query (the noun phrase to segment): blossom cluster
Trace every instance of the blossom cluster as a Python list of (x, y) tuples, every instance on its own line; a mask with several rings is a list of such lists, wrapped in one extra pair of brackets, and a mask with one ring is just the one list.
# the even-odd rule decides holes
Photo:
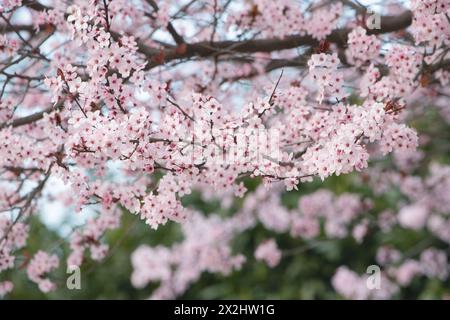
[(25, 247), (28, 236), (29, 226), (21, 222), (13, 223), (9, 219), (3, 218), (0, 221), (0, 272), (8, 269), (12, 269), (14, 266), (15, 257), (14, 256), (14, 251), (18, 250)]
[(326, 95), (331, 98), (335, 98), (340, 100), (346, 97), (346, 93), (343, 88), (344, 84), (343, 73), (338, 71), (339, 59), (336, 53), (330, 54), (321, 53), (312, 55), (310, 60), (308, 61), (309, 71), (314, 81), (320, 88), (318, 99), (319, 103), (322, 102)]
[(281, 258), (281, 252), (278, 248), (276, 243), (274, 239), (269, 239), (259, 245), (255, 252), (255, 257), (257, 260), (261, 260), (266, 262), (268, 266), (273, 267), (274, 267), (280, 262)]
[[(415, 151), (419, 144), (419, 134), (406, 123), (424, 108), (429, 97), (448, 118), (449, 72), (444, 63), (449, 59), (449, 3), (444, 0), (411, 1), (413, 41), (400, 33), (373, 34), (349, 21), (342, 2), (314, 3), (309, 7), (298, 1), (245, 0), (228, 10), (226, 3), (202, 1), (181, 7), (176, 1), (50, 1), (44, 6), (18, 0), (4, 0), (0, 6), (3, 19), (13, 24), (0, 26), (5, 32), (0, 37), (0, 168), (0, 238), (0, 272), (19, 267), (16, 257), (23, 256), (29, 278), (45, 293), (57, 288), (50, 275), (64, 259), (68, 265), (81, 266), (87, 257), (100, 262), (110, 253), (104, 234), (120, 227), (122, 214), (130, 213), (154, 230), (172, 221), (181, 224), (184, 239), (170, 246), (141, 246), (132, 254), (132, 284), (141, 289), (151, 282), (161, 282), (153, 298), (171, 298), (182, 295), (204, 272), (230, 274), (244, 265), (245, 257), (232, 249), (232, 238), (258, 224), (275, 233), (288, 233), (294, 238), (307, 243), (323, 235), (333, 240), (349, 238), (363, 244), (372, 227), (387, 233), (397, 227), (419, 232), (425, 229), (441, 241), (450, 243), (449, 197), (450, 171), (446, 165), (433, 164), (427, 177), (414, 176), (413, 170), (424, 154)], [(418, 275), (447, 279), (446, 256), (439, 248), (430, 248), (417, 258), (400, 257), (385, 274), (386, 290), (375, 294), (362, 287), (366, 278), (344, 267), (338, 268), (333, 283), (337, 291), (348, 298), (388, 298)], [(59, 257), (41, 249), (29, 262), (25, 250), (31, 216), (40, 210), (41, 199), (60, 202), (71, 212), (80, 214), (86, 222), (69, 235), (69, 257)], [(349, 192), (337, 194), (324, 189), (301, 196), (295, 209), (287, 209), (281, 202), (282, 192), (302, 189), (301, 183), (360, 171), (377, 197), (397, 183), (405, 202), (383, 211), (374, 220), (366, 213), (376, 211), (373, 199)], [(225, 209), (240, 201), (243, 205), (232, 217), (206, 216), (182, 204), (184, 197), (198, 191), (204, 200), (219, 199)], [(274, 268), (284, 255), (274, 238), (261, 242), (253, 255)], [(370, 161), (390, 158), (400, 171), (382, 171), (379, 166), (368, 169)], [(28, 24), (15, 24), (21, 5), (31, 18)], [(60, 192), (47, 185), (53, 179), (63, 182), (69, 191)], [(12, 282), (1, 280), (0, 296), (12, 291)], [(247, 178), (260, 183), (254, 192), (245, 182)]]
[(412, 29), (413, 35), (417, 43), (427, 43), (427, 45), (431, 47), (435, 46), (438, 47), (442, 44), (448, 44), (450, 40), (450, 25), (448, 22), (448, 16), (450, 8), (449, 2), (445, 0), (413, 0), (411, 3), (411, 8), (414, 14)]
[(361, 65), (367, 62), (371, 62), (372, 63), (376, 62), (379, 57), (381, 46), (381, 41), (374, 35), (367, 35), (367, 31), (361, 27), (356, 27), (348, 36), (348, 45), (349, 45), (347, 53), (349, 57), (349, 61), (357, 65)]
[(55, 269), (59, 266), (59, 258), (55, 255), (50, 255), (43, 251), (38, 251), (34, 256), (30, 262), (27, 268), (27, 274), (30, 280), (38, 284), (40, 290), (45, 293), (54, 290), (56, 286), (46, 275)]
[(132, 255), (133, 272), (131, 278), (132, 284), (136, 287), (140, 288), (145, 286), (150, 282), (160, 281), (160, 285), (152, 294), (153, 299), (172, 299), (186, 291), (190, 285), (198, 279), (203, 272), (218, 273), (226, 275), (239, 268), (246, 259), (241, 254), (233, 255), (230, 248), (230, 242), (242, 226), (239, 217), (234, 217), (228, 220), (223, 220), (216, 216), (205, 217), (201, 214), (193, 212), (182, 226), (184, 238), (182, 242), (176, 243), (170, 248), (160, 246), (150, 247), (143, 245), (135, 250)]

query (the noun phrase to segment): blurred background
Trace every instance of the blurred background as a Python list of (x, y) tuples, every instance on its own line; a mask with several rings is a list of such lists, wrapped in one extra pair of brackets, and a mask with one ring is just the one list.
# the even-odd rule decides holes
[[(388, 233), (369, 231), (361, 245), (352, 236), (341, 239), (327, 239), (324, 233), (313, 241), (296, 239), (287, 234), (279, 234), (269, 231), (260, 224), (253, 229), (241, 234), (233, 241), (233, 252), (244, 254), (248, 259), (241, 269), (227, 276), (204, 272), (198, 282), (194, 283), (179, 299), (342, 299), (332, 286), (331, 279), (339, 266), (345, 265), (359, 274), (364, 274), (368, 265), (376, 264), (377, 249), (383, 245), (393, 246), (401, 252), (413, 255), (432, 247), (448, 251), (448, 246), (425, 229), (417, 231), (396, 226)], [(26, 272), (5, 271), (15, 285), (15, 290), (10, 294), (9, 299), (146, 299), (159, 284), (153, 283), (142, 289), (133, 288), (130, 279), (132, 269), (130, 254), (142, 244), (168, 246), (182, 239), (179, 224), (169, 222), (155, 231), (151, 229), (132, 214), (122, 214), (122, 228), (107, 233), (106, 241), (110, 244), (111, 252), (103, 262), (86, 261), (81, 270), (81, 290), (68, 290), (65, 285), (67, 275), (62, 267), (54, 274), (59, 285), (57, 290), (45, 295), (38, 290), (37, 286), (26, 278)], [(349, 192), (373, 199), (374, 207), (365, 215), (374, 219), (386, 209), (397, 210), (398, 206), (404, 199), (402, 194), (394, 188), (380, 194), (374, 194), (357, 173), (301, 184), (298, 191), (285, 192), (282, 197), (282, 204), (288, 208), (296, 208), (299, 198), (320, 189), (326, 188), (338, 194)], [(450, 161), (450, 126), (433, 106), (428, 106), (423, 117), (418, 117), (412, 124), (419, 132), (434, 137), (421, 147), (427, 153), (416, 171), (416, 175), (427, 175), (428, 164), (436, 161), (448, 165)], [(414, 278), (410, 285), (400, 290), (393, 299), (438, 299), (450, 297), (450, 281), (421, 276)], [(66, 240), (58, 228), (52, 231), (36, 215), (32, 223), (28, 250), (35, 252), (41, 247), (68, 255)], [(243, 203), (239, 198), (229, 209), (222, 208), (219, 201), (203, 201), (198, 194), (194, 193), (183, 198), (184, 205), (198, 210), (206, 214), (217, 213), (225, 217), (233, 215)], [(254, 259), (254, 250), (264, 240), (273, 237), (277, 242), (278, 246), (284, 250), (283, 258), (278, 266), (270, 268), (263, 262)], [(392, 157), (371, 165), (395, 168)], [(260, 182), (256, 180), (246, 180), (245, 184), (249, 191), (254, 190)], [(65, 231), (74, 221), (68, 215), (61, 223)]]

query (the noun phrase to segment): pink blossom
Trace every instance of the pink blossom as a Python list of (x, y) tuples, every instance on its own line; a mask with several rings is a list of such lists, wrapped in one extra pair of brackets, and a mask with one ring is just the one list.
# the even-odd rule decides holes
[(349, 34), (348, 39), (349, 48), (348, 50), (348, 54), (352, 60), (356, 65), (360, 65), (368, 61), (372, 62), (378, 58), (381, 47), (381, 42), (376, 36), (372, 35), (367, 35), (366, 30), (361, 27), (358, 27)]
[[(106, 234), (121, 227), (121, 215), (130, 215), (153, 230), (172, 223), (179, 223), (183, 239), (168, 246), (139, 246), (131, 256), (133, 271), (130, 282), (139, 289), (157, 281), (158, 285), (151, 298), (177, 298), (206, 272), (228, 275), (239, 270), (247, 259), (233, 245), (233, 239), (257, 226), (277, 235), (289, 234), (301, 241), (352, 239), (363, 245), (366, 237), (379, 241), (380, 235), (389, 239), (399, 225), (420, 236), (425, 234), (450, 244), (450, 166), (436, 163), (446, 142), (435, 138), (436, 128), (425, 128), (419, 122), (436, 107), (443, 123), (450, 122), (448, 108), (450, 4), (445, 0), (417, 0), (385, 7), (380, 30), (369, 30), (361, 20), (368, 17), (346, 1), (251, 0), (225, 5), (220, 1), (184, 4), (179, 1), (91, 1), (46, 1), (42, 5), (20, 0), (3, 0), (0, 42), (1, 86), (0, 91), (0, 213), (0, 272), (6, 276), (21, 271), (16, 258), (25, 255), (30, 224), (46, 203), (60, 203), (71, 215), (79, 214), (84, 222), (69, 235), (67, 264), (80, 267), (88, 256), (98, 264), (114, 252)], [(430, 248), (411, 257), (403, 256), (400, 249), (382, 241), (374, 258), (387, 269), (382, 271), (382, 291), (367, 290), (366, 277), (344, 267), (337, 269), (331, 284), (346, 299), (378, 299), (395, 297), (399, 285), (406, 288), (417, 274), (444, 280), (448, 275), (447, 253)], [(56, 289), (52, 274), (63, 257), (40, 249), (25, 268), (29, 277), (44, 293)], [(260, 244), (254, 256), (273, 267), (279, 263), (282, 253), (274, 238)], [(186, 197), (192, 194), (202, 201), (219, 203), (221, 209), (206, 215), (193, 209)], [(12, 291), (11, 281), (0, 283), (0, 295)], [(56, 180), (64, 184), (64, 192), (51, 185)], [(336, 183), (332, 176), (352, 174)]]
[(426, 207), (422, 205), (418, 204), (413, 204), (415, 205), (406, 206), (401, 209), (398, 214), (398, 218), (400, 225), (406, 228), (417, 229), (422, 228), (425, 224), (429, 213)]
[(397, 268), (395, 272), (397, 281), (400, 285), (405, 286), (409, 285), (413, 278), (418, 274), (420, 274), (421, 268), (420, 270), (420, 266), (418, 262), (413, 260), (407, 260), (399, 267)]
[(281, 259), (281, 253), (277, 246), (275, 240), (271, 239), (269, 239), (260, 244), (257, 248), (255, 252), (255, 258), (258, 260), (264, 261), (268, 266), (272, 268), (278, 265)]
[(449, 266), (446, 253), (444, 251), (433, 248), (429, 248), (421, 253), (420, 258), (420, 263), (421, 269), (424, 274), (429, 277), (435, 277), (445, 281), (448, 277), (449, 271)]
[(27, 274), (29, 279), (37, 284), (42, 292), (46, 293), (55, 289), (56, 285), (48, 278), (45, 276), (59, 266), (59, 258), (55, 255), (50, 255), (43, 251), (38, 251), (33, 257), (29, 264), (27, 268)]
[(0, 298), (4, 296), (12, 291), (14, 287), (12, 282), (8, 281), (2, 281), (4, 282), (0, 282)]

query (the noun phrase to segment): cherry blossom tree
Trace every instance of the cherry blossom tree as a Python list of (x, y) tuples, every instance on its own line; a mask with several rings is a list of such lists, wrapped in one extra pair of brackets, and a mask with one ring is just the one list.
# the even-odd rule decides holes
[[(54, 269), (82, 265), (87, 258), (100, 262), (113, 252), (103, 237), (107, 231), (120, 228), (122, 215), (134, 215), (148, 226), (148, 233), (168, 223), (180, 223), (184, 239), (170, 247), (143, 245), (129, 254), (133, 268), (130, 282), (139, 289), (151, 282), (160, 282), (152, 298), (176, 298), (205, 272), (228, 274), (244, 265), (247, 257), (231, 248), (234, 237), (260, 224), (277, 234), (287, 233), (310, 243), (324, 235), (330, 240), (351, 237), (362, 245), (368, 232), (387, 234), (394, 226), (418, 231), (427, 230), (447, 247), (450, 242), (449, 204), (450, 166), (434, 161), (420, 173), (427, 150), (416, 149), (429, 143), (433, 135), (420, 134), (411, 126), (432, 104), (446, 121), (450, 121), (449, 97), (450, 55), (450, 1), (442, 0), (385, 1), (375, 10), (356, 1), (232, 0), (76, 0), (72, 1), (0, 0), (0, 296), (14, 290), (14, 283), (2, 276), (6, 271), (23, 272), (45, 293), (59, 286), (51, 277)], [(376, 261), (383, 267), (382, 290), (370, 291), (365, 284), (368, 277), (343, 266), (336, 270), (331, 285), (344, 297), (357, 299), (390, 298), (416, 276), (448, 279), (447, 251), (429, 245), (407, 254), (389, 246), (380, 246)], [(42, 248), (20, 263), (32, 229), (28, 221), (48, 202), (60, 202), (75, 215), (95, 213), (69, 235), (70, 255), (60, 257), (49, 248)], [(300, 190), (307, 184), (354, 172), (356, 184), (372, 190), (366, 197), (349, 191), (338, 195), (324, 188), (301, 197), (296, 208), (288, 209), (280, 203), (283, 194)], [(227, 217), (203, 214), (182, 201), (193, 192), (199, 192), (204, 199), (219, 199), (225, 208), (239, 201), (240, 207)], [(288, 252), (273, 238), (261, 242), (253, 256), (274, 269)], [(386, 210), (376, 215), (375, 198), (395, 187), (403, 195), (394, 212)], [(50, 181), (62, 181), (68, 189), (51, 188)], [(248, 190), (248, 180), (258, 183), (256, 190)], [(382, 167), (385, 159), (392, 159), (394, 166)]]

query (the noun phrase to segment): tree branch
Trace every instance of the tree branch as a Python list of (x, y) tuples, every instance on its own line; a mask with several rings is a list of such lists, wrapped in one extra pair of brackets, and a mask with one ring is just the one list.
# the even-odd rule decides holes
[[(174, 60), (183, 59), (188, 59), (194, 57), (208, 57), (226, 53), (227, 49), (239, 53), (270, 52), (294, 48), (302, 46), (316, 46), (320, 43), (310, 35), (292, 35), (282, 39), (278, 38), (237, 41), (222, 41), (212, 42), (206, 41), (190, 44), (186, 44), (186, 49), (182, 52), (173, 48), (157, 51), (153, 48), (140, 44), (139, 51), (151, 59), (156, 53), (164, 55), (164, 61), (153, 61), (147, 65), (147, 69), (149, 69)], [(381, 29), (377, 30), (368, 30), (368, 34), (380, 34), (393, 32), (402, 30), (408, 27), (412, 21), (412, 11), (406, 11), (398, 16), (385, 16), (381, 18)], [(327, 41), (334, 43), (341, 47), (345, 47), (350, 29), (347, 28), (335, 30), (327, 37)]]
[(60, 109), (63, 105), (63, 101), (59, 102), (54, 106), (48, 108), (42, 111), (20, 118), (15, 119), (11, 121), (5, 122), (0, 124), (0, 130), (6, 127), (10, 126), (15, 127), (13, 128), (18, 127), (32, 123), (42, 119), (46, 113), (51, 113), (52, 111)]
[[(184, 39), (183, 38), (176, 30), (171, 22), (169, 22), (167, 26), (167, 29), (168, 31), (171, 35), (175, 42), (179, 45), (184, 43)], [(159, 7), (158, 6), (154, 0), (146, 0), (146, 1), (155, 11), (155, 12), (159, 11)]]

